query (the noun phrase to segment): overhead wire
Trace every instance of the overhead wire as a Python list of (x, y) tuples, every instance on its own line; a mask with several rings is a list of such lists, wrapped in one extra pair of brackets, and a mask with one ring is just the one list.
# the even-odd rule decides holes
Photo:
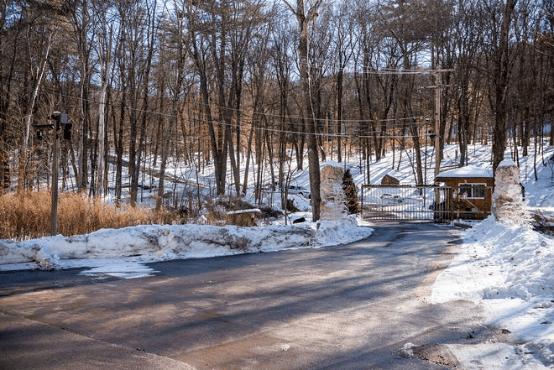
[[(333, 118), (312, 118), (317, 125), (328, 124), (336, 125), (340, 123), (345, 131), (351, 131), (347, 133), (334, 134), (326, 132), (315, 132), (318, 137), (339, 137), (346, 138), (350, 137), (363, 138), (414, 138), (417, 136), (409, 135), (393, 135), (389, 134), (381, 135), (360, 135), (363, 130), (363, 125), (378, 124), (386, 124), (388, 129), (406, 129), (406, 121), (420, 121), (421, 116), (412, 116), (408, 117), (402, 117), (379, 119), (347, 119), (337, 120)], [(217, 126), (222, 127), (228, 126), (234, 128), (243, 128), (246, 126), (252, 126), (252, 129), (263, 130), (270, 132), (287, 134), (292, 135), (306, 135), (308, 132), (301, 130), (285, 130), (273, 127), (261, 126), (257, 127), (253, 122), (243, 121), (241, 124), (217, 122)], [(95, 99), (85, 98), (73, 94), (63, 93), (43, 85), (42, 91), (72, 99), (76, 99), (82, 102), (97, 104), (99, 103)], [(269, 117), (279, 120), (284, 119), (288, 121), (287, 126), (294, 125), (294, 121), (302, 122), (305, 118), (300, 115), (281, 115), (276, 113), (266, 112), (261, 112), (262, 116)], [(137, 112), (154, 116), (161, 116), (167, 118), (179, 118), (179, 115), (157, 111), (131, 107), (126, 104), (125, 109), (129, 111), (133, 110)], [(235, 115), (248, 116), (252, 116), (254, 112), (251, 110), (228, 107), (223, 107), (216, 104), (210, 104), (210, 107), (223, 110), (231, 110)], [(106, 106), (117, 107), (122, 105), (111, 103), (105, 103)], [(195, 110), (191, 113), (196, 113), (202, 115), (201, 111)], [(202, 120), (203, 124), (207, 124), (206, 120)], [(200, 101), (199, 105), (204, 105)]]
[[(330, 120), (334, 122), (347, 123), (373, 123), (415, 120), (420, 119), (421, 115), (393, 118), (375, 119), (343, 119), (341, 120), (315, 117), (314, 120), (321, 122), (326, 122)], [(61, 93), (59, 91), (46, 87), (42, 87), (40, 90), (68, 98), (75, 99), (88, 103), (99, 104), (99, 102), (94, 99), (87, 99), (73, 94)], [(150, 110), (145, 110), (138, 108), (133, 108), (128, 106), (124, 107), (128, 110), (133, 110), (139, 113), (144, 113), (154, 115), (165, 116), (171, 118), (175, 118), (175, 115), (158, 111)], [(232, 111), (236, 114), (251, 114), (252, 110), (243, 109), (239, 109), (231, 107), (221, 106), (210, 102), (210, 106), (218, 109)], [(301, 115), (283, 115), (275, 113), (264, 112), (263, 115), (278, 118), (285, 118), (295, 120), (301, 120), (305, 118)], [(120, 106), (120, 104), (108, 103), (104, 104), (114, 107)], [(29, 86), (28, 90), (32, 90)]]

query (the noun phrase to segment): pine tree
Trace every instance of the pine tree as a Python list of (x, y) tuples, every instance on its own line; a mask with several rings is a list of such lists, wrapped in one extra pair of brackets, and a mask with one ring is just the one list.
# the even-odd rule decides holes
[(343, 188), (345, 195), (345, 204), (350, 214), (356, 214), (360, 212), (359, 205), (359, 200), (358, 196), (357, 189), (352, 176), (348, 168), (343, 175)]

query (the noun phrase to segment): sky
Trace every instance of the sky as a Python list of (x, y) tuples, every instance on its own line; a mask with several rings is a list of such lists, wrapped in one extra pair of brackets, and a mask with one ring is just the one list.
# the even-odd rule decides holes
[[(466, 369), (545, 369), (554, 367), (554, 238), (534, 231), (529, 221), (516, 218), (498, 221), (492, 216), (480, 222), (471, 222), (471, 228), (460, 232), (464, 241), (454, 259), (435, 281), (430, 299), (431, 305), (460, 300), (470, 300), (483, 307), (487, 315), (485, 325), (509, 330), (513, 343), (484, 343), (477, 346), (456, 344), (447, 345)], [(85, 268), (80, 274), (100, 277), (113, 276), (125, 279), (144, 277), (157, 272), (151, 267), (147, 266), (149, 262), (188, 258), (204, 258), (245, 253), (270, 252), (293, 248), (319, 248), (352, 242), (369, 237), (373, 231), (372, 224), (350, 215), (339, 221), (309, 222), (290, 224), (291, 219), (303, 217), (310, 221), (309, 200), (298, 195), (290, 195), (302, 212), (290, 215), (286, 225), (282, 217), (259, 227), (214, 226), (202, 224), (137, 226), (120, 229), (104, 229), (85, 235), (66, 237), (61, 235), (17, 242), (0, 239), (0, 270)], [(528, 213), (540, 213), (554, 219), (554, 161), (547, 160), (554, 155), (554, 147), (546, 147), (538, 161), (537, 171), (538, 179), (534, 179), (534, 157), (520, 157), (520, 179), (526, 189), (525, 203), (521, 205)], [(414, 183), (411, 161), (406, 158), (398, 166), (398, 157), (394, 164), (390, 155), (377, 162), (371, 163), (371, 181), (377, 183), (388, 173), (392, 173), (404, 183)], [(480, 169), (490, 169), (490, 148), (483, 146), (472, 146), (469, 164)], [(347, 164), (357, 184), (361, 184), (368, 170), (354, 161)], [(458, 162), (456, 145), (445, 149), (444, 168), (451, 168)], [(308, 171), (294, 172), (294, 184), (308, 187)], [(432, 171), (428, 171), (428, 180), (432, 180)], [(276, 208), (279, 196), (273, 199)]]

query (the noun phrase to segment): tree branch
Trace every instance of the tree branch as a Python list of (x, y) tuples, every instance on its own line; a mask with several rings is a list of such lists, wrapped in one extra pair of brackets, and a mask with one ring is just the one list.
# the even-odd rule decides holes
[(298, 16), (298, 12), (293, 8), (287, 0), (282, 0), (285, 4), (292, 12), (295, 16)]
[[(310, 8), (306, 17), (306, 22), (310, 23), (311, 22), (318, 16), (318, 10), (323, 0), (317, 0), (315, 4)], [(284, 1), (286, 0), (282, 0)]]

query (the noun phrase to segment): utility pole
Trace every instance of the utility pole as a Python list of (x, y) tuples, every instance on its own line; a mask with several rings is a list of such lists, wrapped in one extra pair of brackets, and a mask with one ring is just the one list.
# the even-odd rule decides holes
[(441, 111), (441, 94), (442, 90), (441, 77), (441, 73), (453, 71), (452, 69), (442, 69), (438, 68), (429, 72), (435, 75), (435, 85), (431, 86), (427, 86), (427, 88), (435, 89), (435, 103), (434, 126), (434, 133), (430, 135), (430, 139), (434, 141), (435, 163), (435, 168), (434, 173), (435, 177), (439, 174), (440, 170), (441, 159), (440, 142), (440, 133)]
[(52, 193), (51, 216), (51, 232), (52, 236), (57, 235), (57, 214), (58, 192), (58, 165), (59, 129), (63, 126), (64, 140), (70, 140), (72, 124), (68, 121), (68, 114), (62, 114), (56, 110), (53, 114), (46, 117), (49, 120), (53, 120), (55, 124), (37, 124), (33, 125), (36, 131), (38, 141), (43, 139), (43, 129), (53, 130), (53, 149), (52, 172)]
[[(442, 88), (441, 81), (441, 73), (446, 72), (452, 71), (452, 69), (441, 69), (437, 66), (432, 72), (435, 76), (435, 86), (429, 86), (428, 88), (435, 88), (435, 105), (434, 128), (434, 134), (430, 136), (431, 140), (434, 140), (435, 165), (434, 174), (435, 179), (440, 171), (441, 160), (440, 139), (440, 132), (441, 110), (441, 92)], [(435, 189), (435, 205), (439, 206), (440, 202), (440, 193), (439, 189)]]
[(440, 145), (440, 137), (439, 133), (440, 129), (441, 109), (441, 73), (440, 69), (435, 74), (436, 78), (435, 101), (435, 136), (434, 140), (435, 152), (435, 168), (434, 175), (436, 179), (440, 171), (441, 158)]
[(52, 175), (52, 195), (51, 218), (51, 233), (54, 237), (57, 233), (57, 213), (58, 191), (58, 146), (59, 140), (58, 135), (58, 131), (60, 120), (60, 116), (59, 112), (54, 112), (55, 116), (54, 118), (56, 121), (54, 125), (54, 141), (53, 152)]
[(54, 120), (53, 131), (53, 151), (52, 174), (52, 194), (51, 217), (51, 235), (53, 236), (57, 235), (57, 215), (58, 193), (58, 169), (59, 135), (58, 133), (61, 126), (64, 126), (64, 138), (68, 138), (70, 134), (71, 125), (68, 120), (68, 115), (56, 111), (46, 118)]

